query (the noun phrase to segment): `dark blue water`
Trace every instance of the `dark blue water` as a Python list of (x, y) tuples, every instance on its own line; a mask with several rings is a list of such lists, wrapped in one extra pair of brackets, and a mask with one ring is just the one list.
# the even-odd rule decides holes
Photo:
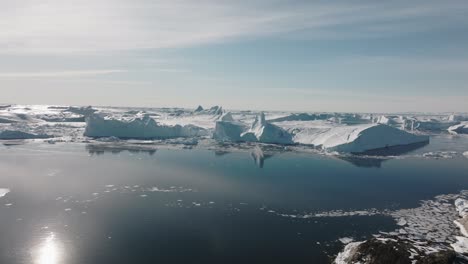
[[(11, 191), (0, 199), (0, 263), (226, 263), (326, 263), (343, 247), (337, 239), (350, 236), (359, 240), (381, 231), (394, 230), (395, 224), (391, 218), (384, 216), (367, 216), (297, 219), (282, 217), (275, 213), (299, 214), (332, 210), (391, 209), (417, 207), (421, 199), (429, 199), (441, 193), (455, 193), (468, 187), (468, 160), (461, 155), (451, 159), (428, 159), (413, 157), (385, 160), (346, 160), (312, 154), (285, 152), (273, 154), (264, 160), (262, 168), (253, 160), (249, 151), (228, 153), (205, 150), (177, 150), (137, 151), (101, 149), (93, 145), (75, 144), (30, 144), (0, 147), (0, 188), (7, 188)], [(441, 139), (426, 148), (432, 150), (445, 139)]]

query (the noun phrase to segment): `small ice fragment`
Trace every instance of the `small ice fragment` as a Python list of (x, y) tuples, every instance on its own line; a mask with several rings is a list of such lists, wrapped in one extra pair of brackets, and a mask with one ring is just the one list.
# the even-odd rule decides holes
[(9, 203), (5, 204), (5, 206), (9, 207), (13, 204), (12, 203)]
[(462, 154), (467, 158), (468, 158), (468, 151), (466, 151)]
[(216, 202), (210, 201), (209, 204), (214, 204)]
[(99, 195), (99, 193), (93, 193), (93, 196), (95, 196)]
[(5, 196), (6, 194), (10, 192), (10, 189), (6, 188), (0, 188), (0, 198)]
[(349, 237), (345, 237), (337, 239), (342, 243), (344, 244), (348, 244), (354, 241), (354, 239)]
[(111, 184), (104, 186), (107, 188), (111, 188), (115, 186)]
[(404, 218), (400, 218), (397, 223), (397, 225), (402, 226), (406, 225), (407, 223), (407, 222)]
[(71, 208), (66, 208), (65, 211), (71, 211)]
[(146, 194), (142, 194), (142, 195), (139, 196), (141, 197), (147, 197), (147, 195)]

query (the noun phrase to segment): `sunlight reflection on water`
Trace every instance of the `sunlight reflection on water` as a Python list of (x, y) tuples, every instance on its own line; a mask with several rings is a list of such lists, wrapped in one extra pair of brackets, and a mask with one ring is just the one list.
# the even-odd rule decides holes
[(61, 258), (63, 253), (61, 249), (60, 244), (56, 237), (54, 233), (50, 233), (44, 240), (44, 242), (40, 244), (35, 257), (34, 263), (37, 264), (55, 264), (60, 263)]

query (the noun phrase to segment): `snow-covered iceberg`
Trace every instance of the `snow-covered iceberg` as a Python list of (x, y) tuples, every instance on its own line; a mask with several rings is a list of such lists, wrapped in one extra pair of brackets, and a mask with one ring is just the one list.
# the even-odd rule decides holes
[(422, 143), (426, 143), (430, 140), (428, 136), (415, 135), (407, 132), (387, 125), (377, 124), (362, 124), (364, 125), (340, 126), (336, 126), (312, 128), (304, 129), (296, 133), (294, 137), (294, 142), (313, 146), (331, 151), (354, 153), (361, 153), (394, 147)]
[(293, 144), (292, 136), (285, 130), (266, 121), (264, 113), (259, 114), (261, 115), (257, 115), (254, 121), (250, 127), (240, 122), (232, 121), (232, 117), (216, 122), (215, 132), (214, 130), (213, 138), (221, 141), (246, 142), (257, 142), (277, 144)]
[(145, 114), (142, 116), (137, 116), (129, 120), (121, 119), (116, 119), (98, 114), (92, 114), (86, 118), (86, 127), (84, 135), (90, 137), (113, 137), (122, 138), (145, 139), (161, 139), (183, 137), (190, 137), (205, 136), (207, 133), (205, 129), (191, 125), (182, 126), (178, 125), (172, 126), (160, 125), (153, 119), (149, 115)]
[(455, 134), (468, 134), (468, 122), (460, 122), (462, 123), (449, 127), (448, 130), (449, 132)]

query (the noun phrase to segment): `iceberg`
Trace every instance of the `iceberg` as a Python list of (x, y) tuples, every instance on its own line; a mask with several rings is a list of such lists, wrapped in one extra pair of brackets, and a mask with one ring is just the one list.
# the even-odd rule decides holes
[(255, 120), (248, 131), (244, 132), (240, 137), (251, 139), (255, 138), (259, 142), (265, 143), (284, 144), (293, 144), (292, 137), (287, 131), (277, 126), (270, 123), (265, 120), (265, 115), (263, 112), (256, 116)]
[[(222, 141), (245, 142), (256, 142), (276, 144), (293, 144), (292, 137), (287, 131), (266, 121), (264, 113), (256, 116), (256, 117), (249, 129), (244, 123), (233, 121), (226, 121), (222, 120), (216, 122), (215, 130), (213, 134), (214, 139)], [(227, 120), (231, 118), (226, 118)]]
[(449, 127), (447, 130), (450, 132), (448, 133), (457, 134), (468, 134), (468, 122), (464, 121), (466, 122), (460, 122), (462, 123)]
[(361, 125), (337, 126), (326, 127), (306, 128), (296, 133), (294, 137), (294, 142), (307, 145), (312, 145), (316, 147), (330, 151), (353, 153), (362, 153), (388, 149), (392, 147), (403, 146), (421, 143), (426, 145), (429, 141), (429, 136), (415, 135), (407, 132), (387, 125), (379, 124), (363, 124)]
[(160, 125), (146, 113), (142, 116), (137, 116), (129, 120), (112, 118), (99, 114), (92, 114), (86, 118), (86, 126), (84, 135), (90, 137), (110, 137), (140, 139), (162, 139), (182, 137), (189, 137), (206, 136), (206, 130), (202, 128), (191, 125), (182, 126), (178, 125), (172, 126)]

